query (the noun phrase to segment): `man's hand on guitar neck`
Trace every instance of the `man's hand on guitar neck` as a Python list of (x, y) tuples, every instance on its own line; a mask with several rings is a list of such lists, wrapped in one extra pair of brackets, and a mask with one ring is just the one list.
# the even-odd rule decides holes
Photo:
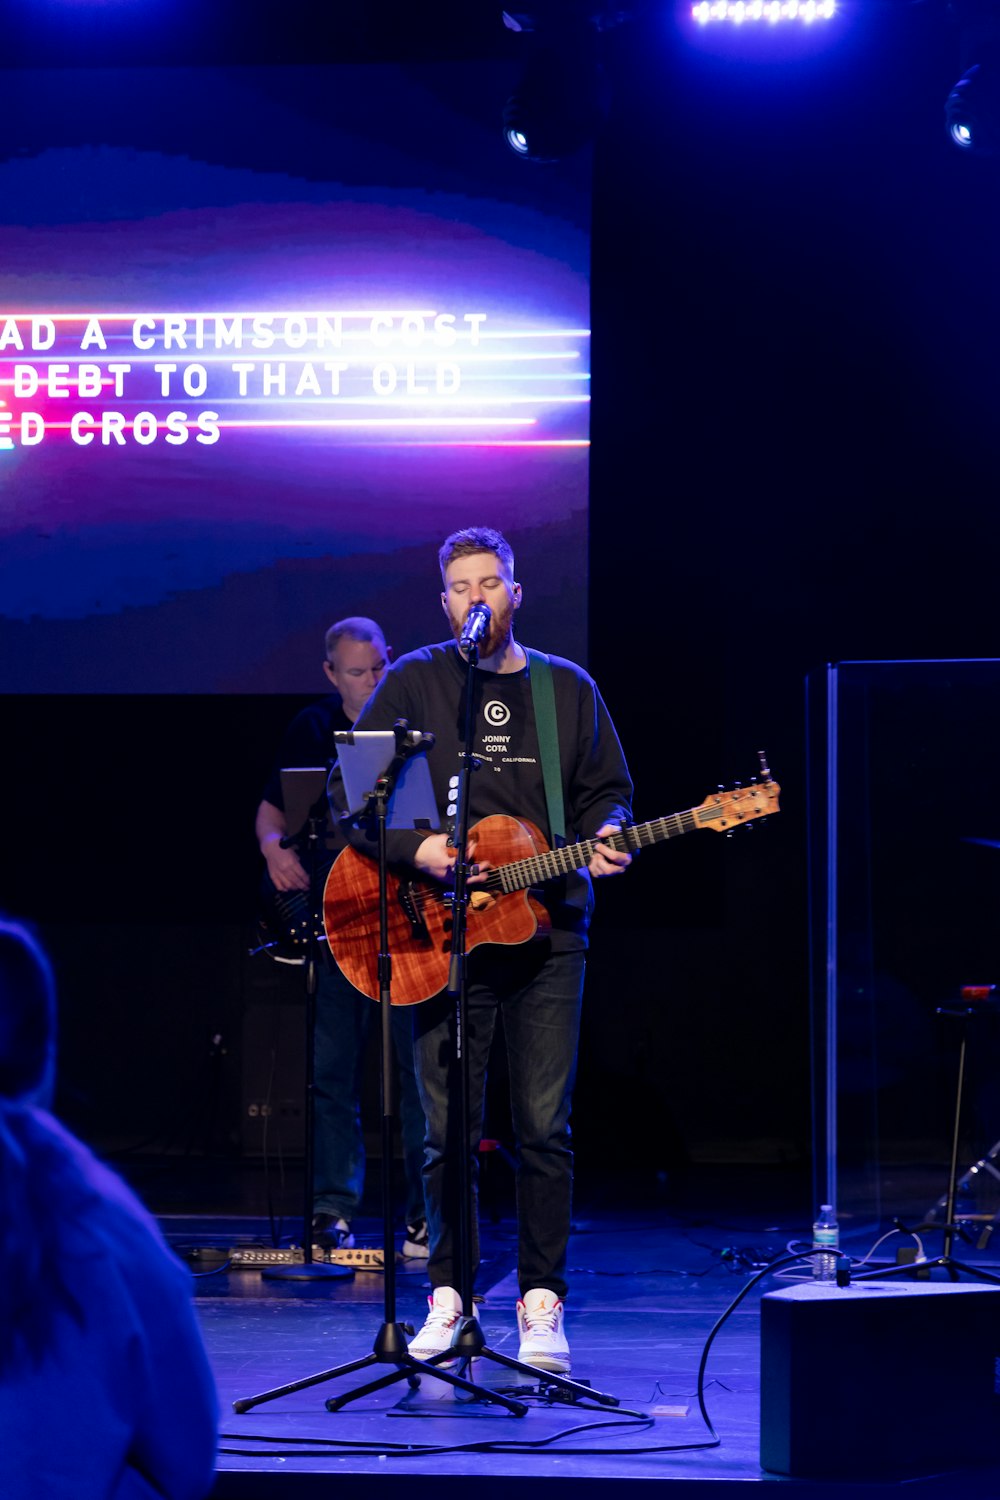
[[(587, 867), (592, 876), (596, 878), (623, 873), (630, 863), (632, 856), (626, 851), (619, 851), (606, 844), (599, 843)], [(595, 837), (599, 839), (604, 836), (621, 832), (621, 826), (615, 823), (606, 823), (598, 829)]]
[(281, 848), (279, 834), (264, 842), (262, 849), (270, 879), (278, 891), (309, 890), (309, 876), (292, 848)]
[[(430, 835), (419, 844), (413, 859), (414, 864), (419, 871), (447, 885), (452, 884), (457, 851), (444, 833)], [(632, 856), (626, 851), (620, 851), (607, 844), (600, 843), (597, 847), (587, 867), (594, 878), (598, 878), (622, 873), (631, 862)], [(485, 861), (473, 867), (476, 872), (469, 875), (469, 886), (482, 882), (493, 865)], [(618, 823), (608, 822), (597, 831), (596, 838), (620, 832), (622, 827)], [(476, 835), (473, 829), (467, 844), (467, 860), (475, 860)]]
[[(421, 841), (413, 858), (414, 865), (422, 873), (428, 875), (446, 885), (453, 883), (457, 851), (445, 833), (430, 835)], [(475, 868), (475, 873), (470, 873), (468, 880), (469, 886), (482, 882), (491, 866), (485, 862)], [(471, 860), (475, 857), (476, 838), (473, 831), (467, 843), (466, 859)]]
[(283, 892), (295, 890), (309, 890), (309, 877), (293, 848), (282, 848), (280, 841), (287, 831), (287, 825), (283, 811), (264, 799), (258, 809), (256, 820), (256, 831), (260, 849), (266, 863), (269, 876), (276, 890)]

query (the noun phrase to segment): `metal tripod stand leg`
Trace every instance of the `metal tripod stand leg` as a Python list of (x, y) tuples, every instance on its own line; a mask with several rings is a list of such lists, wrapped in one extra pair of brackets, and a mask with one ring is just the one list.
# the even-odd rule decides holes
[(322, 1371), (252, 1397), (234, 1402), (234, 1411), (243, 1413), (264, 1402), (379, 1364), (391, 1363), (395, 1366), (390, 1372), (341, 1396), (328, 1398), (326, 1406), (329, 1411), (336, 1411), (355, 1399), (405, 1379), (412, 1389), (419, 1387), (421, 1374), (429, 1375), (466, 1392), (482, 1402), (503, 1406), (515, 1416), (525, 1416), (527, 1409), (524, 1403), (482, 1388), (460, 1375), (435, 1367), (435, 1361), (455, 1358), (450, 1349), (433, 1357), (433, 1361), (421, 1362), (414, 1359), (407, 1353), (406, 1330), (399, 1323), (391, 1325), (383, 1324), (376, 1339), (376, 1346), (372, 1353), (334, 1368)]
[[(970, 1217), (974, 1219), (978, 1228), (977, 1250), (985, 1250), (1000, 1220), (1000, 1209), (993, 1214), (979, 1213), (969, 1216), (962, 1213), (960, 1206), (964, 1190), (977, 1193), (979, 1182), (992, 1178), (1000, 1192), (1000, 1168), (996, 1165), (1000, 1152), (1000, 1141), (996, 1141), (986, 1154), (975, 1162), (957, 1179), (954, 1214), (957, 1221), (968, 1222)], [(925, 1216), (928, 1223), (934, 1223), (936, 1213), (940, 1210), (947, 1212), (947, 1193), (944, 1193)]]
[(592, 1387), (583, 1385), (570, 1379), (566, 1375), (547, 1371), (491, 1349), (485, 1344), (483, 1332), (477, 1318), (461, 1319), (452, 1347), (468, 1351), (468, 1357), (487, 1360), (555, 1387), (566, 1394), (594, 1401), (601, 1405), (614, 1407), (620, 1405), (618, 1397), (596, 1391)]

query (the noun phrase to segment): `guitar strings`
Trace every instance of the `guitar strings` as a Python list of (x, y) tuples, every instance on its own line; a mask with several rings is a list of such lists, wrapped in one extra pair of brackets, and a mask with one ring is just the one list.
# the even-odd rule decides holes
[[(618, 833), (585, 840), (506, 863), (489, 871), (479, 889), (507, 894), (523, 890), (561, 874), (570, 873), (587, 865), (592, 857), (598, 842), (604, 842), (619, 850), (632, 851), (693, 830), (700, 826), (699, 812), (704, 814), (704, 821), (727, 820), (725, 814), (734, 822), (747, 821), (747, 814), (738, 809), (733, 813), (732, 804), (748, 798), (752, 803), (753, 816), (760, 816), (770, 809), (757, 804), (757, 790), (749, 789), (742, 793), (725, 793), (708, 809), (701, 807), (632, 825)], [(426, 885), (408, 887), (409, 898), (417, 909), (422, 909), (429, 903), (444, 903), (448, 898), (447, 888)]]

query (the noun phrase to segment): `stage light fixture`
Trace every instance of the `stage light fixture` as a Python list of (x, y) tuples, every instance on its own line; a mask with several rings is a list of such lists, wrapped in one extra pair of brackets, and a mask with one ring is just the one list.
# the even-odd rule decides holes
[(981, 156), (995, 156), (1000, 154), (1000, 71), (995, 60), (991, 63), (978, 63), (971, 65), (953, 87), (945, 102), (945, 122), (950, 139), (960, 149)]
[(575, 153), (592, 140), (604, 116), (604, 83), (597, 60), (561, 53), (544, 47), (529, 62), (514, 93), (509, 98), (503, 110), (503, 130), (508, 146), (520, 157), (539, 162), (557, 161)]
[(969, 90), (979, 70), (975, 64), (955, 85), (948, 96), (945, 105), (946, 126), (953, 142), (962, 149), (972, 149), (974, 142), (974, 120), (970, 117), (975, 113), (969, 109)]
[(796, 22), (808, 25), (814, 22), (832, 19), (836, 12), (836, 0), (697, 0), (691, 7), (691, 17), (701, 25), (722, 22), (738, 25), (755, 22), (763, 22), (771, 24)]
[(971, 65), (957, 82), (946, 99), (945, 110), (946, 127), (950, 138), (957, 148), (984, 157), (1000, 156), (1000, 70), (996, 65), (983, 63)]
[(528, 54), (519, 83), (503, 109), (503, 133), (509, 148), (522, 158), (538, 162), (553, 162), (570, 156), (592, 141), (607, 113), (611, 93), (600, 49), (602, 33), (632, 16), (632, 11), (578, 3), (578, 0), (541, 0), (532, 11), (503, 11), (503, 23), (512, 31), (525, 34), (525, 46)]
[(949, 0), (949, 10), (957, 25), (957, 47), (960, 76), (947, 96), (944, 107), (946, 132), (954, 146), (965, 153), (988, 157), (1000, 155), (1000, 14), (994, 0)]

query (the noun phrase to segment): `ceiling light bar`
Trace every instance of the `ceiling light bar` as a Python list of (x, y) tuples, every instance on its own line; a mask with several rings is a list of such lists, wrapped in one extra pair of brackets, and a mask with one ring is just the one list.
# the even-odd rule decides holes
[(739, 25), (749, 22), (767, 22), (773, 24), (781, 22), (798, 21), (806, 24), (832, 18), (836, 9), (836, 0), (698, 0), (691, 8), (692, 18), (700, 24), (705, 25), (715, 22), (726, 22)]

